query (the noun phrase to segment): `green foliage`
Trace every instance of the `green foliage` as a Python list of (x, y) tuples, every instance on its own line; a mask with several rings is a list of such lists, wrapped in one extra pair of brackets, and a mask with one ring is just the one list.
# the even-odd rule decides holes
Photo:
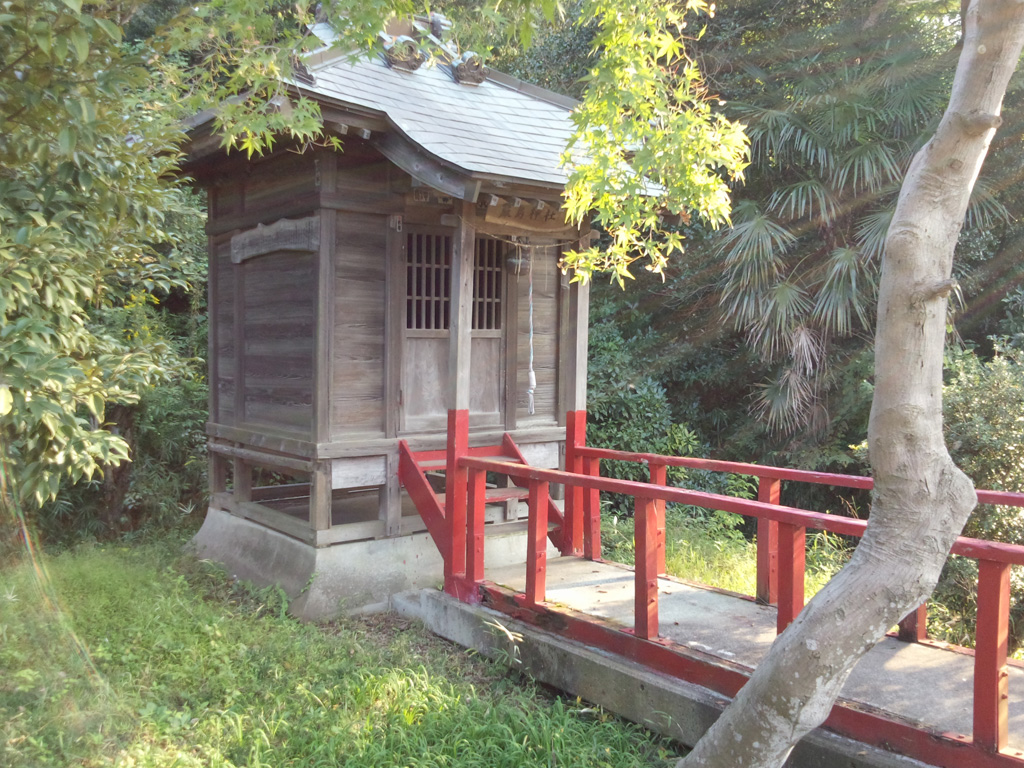
[(623, 13), (621, 5), (603, 0), (588, 0), (582, 4), (581, 23), (597, 25), (592, 47), (601, 54), (587, 76), (583, 102), (572, 114), (577, 129), (564, 159), (571, 172), (565, 208), (573, 219), (580, 222), (594, 212), (594, 221), (611, 236), (605, 247), (567, 253), (563, 262), (585, 280), (595, 271), (610, 271), (621, 285), (632, 263), (644, 259), (646, 269), (660, 274), (672, 252), (682, 251), (682, 238), (677, 231), (661, 232), (663, 210), (688, 220), (694, 212), (713, 227), (728, 222), (730, 200), (726, 179), (741, 179), (748, 149), (741, 126), (714, 112), (697, 67), (684, 48), (689, 22), (685, 16), (711, 10), (704, 0), (688, 0), (684, 7), (648, 0), (633, 5), (630, 13)]
[[(535, 21), (529, 47), (525, 47), (517, 36), (508, 37), (507, 20), (503, 17), (496, 18), (491, 14), (499, 14), (504, 5), (494, 8), (479, 8), (476, 2), (468, 14), (454, 18), (458, 29), (475, 19), (486, 19), (486, 33), (491, 42), (489, 66), (550, 90), (580, 99), (585, 89), (585, 77), (595, 64), (600, 54), (593, 48), (594, 23), (577, 22), (581, 15), (582, 0), (576, 0), (567, 6), (564, 13), (551, 20), (542, 18)], [(504, 22), (505, 36), (500, 35)], [(484, 29), (479, 29), (478, 36), (484, 34)], [(502, 42), (492, 44), (496, 38)]]
[[(1024, 491), (1024, 350), (1009, 347), (997, 342), (994, 357), (984, 361), (972, 350), (952, 350), (947, 353), (946, 369), (947, 381), (943, 391), (944, 422), (947, 445), (954, 461), (974, 482), (976, 487), (993, 490)], [(965, 528), (966, 535), (1024, 545), (1024, 509), (979, 504)]]
[(452, 768), (574, 765), (613, 768), (640, 765), (671, 766), (678, 757), (668, 743), (579, 702), (555, 698), (501, 666), (463, 652), (405, 620), (391, 616), (343, 621), (320, 626), (299, 623), (286, 616), (287, 602), (278, 588), (258, 589), (230, 580), (201, 563), (178, 555), (182, 540), (175, 536), (128, 547), (82, 547), (39, 562), (52, 576), (52, 589), (42, 589), (30, 564), (0, 571), (0, 725), (0, 762), (11, 768), (113, 764), (155, 768), (175, 766), (360, 766), (444, 765)]
[[(175, 165), (178, 134), (170, 115), (162, 116), (159, 94), (144, 92), (148, 77), (140, 59), (119, 47), (120, 31), (113, 8), (97, 7), (83, 14), (75, 2), (9, 0), (0, 11), (0, 309), (0, 437), (13, 492), (22, 502), (37, 505), (56, 494), (62, 476), (74, 481), (91, 478), (104, 466), (126, 459), (126, 443), (104, 427), (107, 405), (137, 403), (139, 390), (163, 379), (166, 346), (141, 344), (93, 321), (113, 309), (130, 304), (141, 290), (167, 290), (180, 282), (175, 269), (174, 237), (166, 228), (167, 214), (184, 206), (181, 196), (167, 180)], [(170, 250), (155, 249), (157, 243), (169, 243)]]
[[(589, 445), (618, 450), (680, 456), (702, 455), (706, 448), (686, 425), (678, 422), (663, 387), (649, 372), (652, 360), (657, 354), (657, 336), (649, 333), (638, 333), (627, 340), (612, 314), (602, 315), (599, 307), (592, 319), (588, 365), (588, 416), (587, 441)], [(645, 465), (626, 462), (606, 462), (601, 469), (606, 476), (642, 481), (650, 479)], [(630, 499), (614, 497), (614, 506), (619, 512), (632, 513)], [(669, 468), (669, 483), (677, 483), (687, 476), (680, 468)]]
[[(725, 266), (722, 300), (725, 314), (772, 370), (756, 399), (755, 413), (773, 427), (793, 432), (813, 426), (828, 391), (827, 371), (850, 353), (835, 340), (871, 332), (877, 273), (888, 225), (905, 170), (944, 109), (951, 70), (952, 31), (928, 11), (890, 5), (870, 25), (866, 20), (879, 9), (850, 1), (839, 14), (820, 16), (826, 4), (812, 4), (807, 14), (777, 27), (752, 31), (732, 62), (733, 74), (720, 76), (721, 87), (730, 95), (727, 114), (746, 125), (751, 144), (750, 182), (734, 208), (733, 226), (721, 233), (716, 246)], [(1005, 214), (1005, 209), (979, 189), (974, 214), (985, 227)], [(734, 15), (747, 19), (754, 9), (741, 8)]]

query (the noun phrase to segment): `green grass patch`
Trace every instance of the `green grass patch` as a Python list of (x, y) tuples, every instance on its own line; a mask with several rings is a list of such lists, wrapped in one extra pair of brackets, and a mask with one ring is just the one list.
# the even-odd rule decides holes
[(467, 768), (673, 765), (679, 754), (668, 742), (583, 703), (554, 696), (498, 663), (488, 661), (432, 636), (417, 624), (392, 616), (350, 619), (323, 625), (300, 624), (287, 616), (284, 596), (275, 589), (258, 590), (232, 581), (207, 565), (179, 555), (182, 538), (168, 537), (131, 546), (91, 545), (0, 570), (0, 764), (14, 768), (45, 766), (121, 766), (129, 768), (374, 766)]
[[(747, 595), (756, 594), (756, 542), (747, 539), (738, 528), (741, 518), (727, 513), (709, 513), (694, 517), (684, 508), (670, 506), (666, 515), (666, 570), (670, 576)], [(850, 551), (841, 537), (825, 532), (809, 532), (806, 567), (805, 594), (808, 599), (823, 587), (848, 560)], [(631, 565), (635, 557), (633, 519), (605, 514), (602, 519), (602, 542), (604, 558)]]

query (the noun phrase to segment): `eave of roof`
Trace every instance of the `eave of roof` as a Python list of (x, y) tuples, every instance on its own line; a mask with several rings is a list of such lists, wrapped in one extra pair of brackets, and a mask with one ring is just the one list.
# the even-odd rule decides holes
[[(423, 153), (429, 160), (468, 180), (526, 184), (551, 189), (563, 189), (569, 175), (560, 162), (573, 130), (570, 114), (576, 101), (492, 70), (479, 86), (456, 83), (444, 61), (429, 62), (413, 72), (390, 68), (380, 56), (370, 55), (356, 59), (342, 51), (326, 47), (309, 55), (305, 61), (314, 83), (294, 82), (289, 83), (297, 94), (338, 108), (384, 119), (395, 136), (381, 142), (381, 149), (393, 162), (403, 165), (389, 150), (402, 144)], [(330, 43), (330, 28), (313, 28), (313, 32)]]
[[(568, 180), (568, 171), (560, 161), (573, 130), (570, 114), (577, 101), (490, 69), (480, 85), (457, 84), (445, 62), (432, 60), (411, 73), (389, 67), (380, 55), (370, 54), (356, 59), (344, 51), (329, 47), (334, 35), (326, 25), (318, 25), (311, 31), (328, 44), (303, 59), (314, 82), (287, 81), (291, 94), (320, 102), (326, 125), (343, 123), (372, 130), (370, 141), (386, 157), (421, 182), (462, 199), (475, 200), (482, 186), (520, 185), (560, 193)], [(216, 110), (208, 109), (185, 122), (194, 138), (209, 132)]]

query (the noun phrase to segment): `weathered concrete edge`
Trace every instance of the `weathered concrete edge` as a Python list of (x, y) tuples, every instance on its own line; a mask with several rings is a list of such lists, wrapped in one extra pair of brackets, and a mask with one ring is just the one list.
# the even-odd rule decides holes
[[(196, 556), (221, 564), (233, 577), (262, 586), (277, 584), (290, 598), (289, 613), (303, 620), (329, 619), (344, 614), (386, 611), (395, 593), (434, 586), (443, 582), (443, 561), (429, 534), (424, 532), (394, 537), (349, 542), (318, 548), (211, 505), (201, 528), (189, 544), (189, 548)], [(526, 529), (488, 525), (485, 547), (486, 562), (498, 565), (521, 563), (526, 550)], [(557, 553), (549, 546), (549, 557)]]
[[(584, 699), (691, 747), (717, 718), (729, 699), (706, 688), (651, 671), (644, 666), (564, 638), (550, 635), (483, 606), (470, 606), (436, 590), (413, 590), (393, 596), (393, 609), (402, 615), (421, 620), (433, 633), (492, 658), (504, 658), (537, 680)], [(819, 730), (805, 738), (794, 751), (786, 765), (792, 768), (927, 768), (927, 764)]]

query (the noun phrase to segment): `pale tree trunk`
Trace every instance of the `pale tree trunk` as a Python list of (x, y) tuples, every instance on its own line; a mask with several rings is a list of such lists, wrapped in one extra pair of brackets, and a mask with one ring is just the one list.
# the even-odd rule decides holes
[(887, 238), (881, 276), (875, 351), (875, 389), (868, 434), (875, 488), (869, 525), (849, 564), (818, 594), (780, 637), (731, 705), (677, 768), (769, 768), (782, 766), (797, 741), (824, 721), (853, 666), (888, 630), (932, 593), (949, 550), (977, 501), (972, 483), (949, 458), (942, 434), (942, 357), (953, 254), (972, 188), (999, 120), (1002, 99), (1024, 44), (1024, 3), (1016, 0), (971, 0), (964, 21), (964, 39), (949, 105), (933, 139), (915, 156), (904, 182)]

